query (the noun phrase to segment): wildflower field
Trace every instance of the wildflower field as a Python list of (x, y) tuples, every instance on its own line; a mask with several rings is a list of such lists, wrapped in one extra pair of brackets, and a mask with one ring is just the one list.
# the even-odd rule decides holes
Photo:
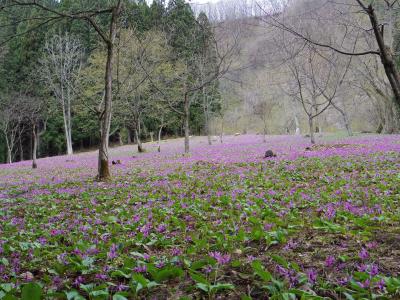
[[(121, 159), (121, 165), (112, 165), (113, 181), (106, 183), (95, 182), (97, 157), (95, 152), (42, 159), (38, 160), (38, 170), (31, 170), (30, 161), (0, 166), (0, 299), (206, 299), (400, 299), (400, 135), (368, 135), (349, 138), (324, 137), (318, 145), (310, 147), (307, 138), (291, 136), (270, 136), (264, 144), (260, 135), (225, 137), (224, 143), (209, 146), (204, 137), (196, 137), (191, 141), (192, 153), (184, 156), (182, 139), (162, 143), (162, 153), (156, 152), (156, 144), (146, 143), (147, 154), (134, 153), (134, 146), (124, 146), (111, 150), (113, 160)], [(264, 159), (263, 154), (271, 148), (278, 157)]]

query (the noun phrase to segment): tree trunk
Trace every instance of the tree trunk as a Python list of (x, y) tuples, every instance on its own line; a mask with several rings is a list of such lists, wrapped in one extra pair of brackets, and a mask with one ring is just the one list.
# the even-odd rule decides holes
[(332, 106), (342, 115), (345, 127), (347, 132), (349, 136), (352, 136), (353, 134), (350, 122), (348, 116), (348, 115), (345, 109), (342, 109), (338, 106), (332, 102)]
[(63, 108), (62, 106), (63, 111), (64, 127), (65, 137), (67, 149), (67, 155), (71, 155), (73, 154), (72, 141), (71, 124), (71, 120), (70, 108), (68, 108), (68, 104), (66, 105), (64, 99), (63, 101)]
[(208, 102), (207, 97), (205, 93), (205, 89), (204, 87), (202, 88), (203, 102), (204, 115), (205, 127), (208, 143), (210, 145), (212, 145), (212, 141), (210, 133), (209, 114)]
[(33, 155), (33, 142), (32, 135), (30, 135), (29, 142), (29, 157), (32, 161)]
[(189, 153), (189, 126), (190, 110), (190, 106), (189, 97), (187, 93), (185, 93), (184, 104), (184, 132), (185, 136), (184, 141), (185, 153)]
[(10, 164), (12, 163), (12, 151), (8, 145), (7, 146), (7, 163)]
[(366, 10), (368, 14), (375, 36), (380, 52), (381, 61), (384, 67), (385, 72), (391, 86), (396, 104), (400, 107), (400, 75), (397, 69), (395, 61), (393, 57), (393, 54), (389, 46), (385, 45), (384, 40), (383, 33), (381, 29), (374, 9), (371, 3)]
[(315, 144), (314, 126), (313, 118), (309, 116), (309, 124), (310, 136), (310, 140), (311, 144)]
[(127, 143), (130, 144), (132, 143), (131, 134), (131, 130), (129, 129), (127, 129)]
[(109, 180), (111, 176), (109, 165), (109, 156), (108, 152), (109, 142), (109, 135), (111, 122), (112, 110), (112, 73), (114, 50), (114, 45), (116, 36), (117, 22), (118, 17), (120, 13), (121, 7), (121, 1), (119, 1), (116, 7), (113, 8), (111, 20), (110, 29), (109, 39), (110, 40), (106, 41), (107, 47), (107, 57), (105, 77), (104, 111), (103, 109), (100, 119), (101, 127), (101, 133), (99, 149), (98, 164), (98, 180), (104, 181), (105, 180)]
[(109, 166), (109, 158), (108, 154), (109, 140), (109, 133), (111, 121), (112, 107), (112, 67), (113, 53), (114, 51), (112, 42), (107, 46), (107, 58), (105, 78), (105, 87), (104, 110), (100, 119), (100, 123), (101, 133), (99, 149), (98, 166), (98, 180), (107, 180), (111, 178)]
[(12, 150), (9, 139), (8, 138), (7, 134), (5, 134), (5, 138), (7, 151), (7, 163), (10, 164), (12, 163)]
[(211, 145), (212, 145), (212, 141), (210, 133), (209, 122), (207, 119), (206, 124), (206, 128), (207, 134), (208, 144)]
[(24, 154), (22, 142), (22, 138), (23, 137), (19, 136), (19, 147), (20, 155), (19, 153), (20, 157), (20, 161), (23, 161), (24, 159)]
[(137, 142), (137, 144), (138, 152), (140, 153), (144, 152), (140, 138), (139, 131), (136, 127), (135, 129), (135, 138)]
[(158, 133), (158, 152), (161, 152), (161, 138), (162, 130), (163, 126), (160, 126)]
[(266, 143), (267, 127), (267, 123), (265, 118), (263, 121), (264, 125), (263, 132), (263, 142)]
[(221, 123), (220, 140), (220, 143), (223, 143), (223, 138), (224, 124), (224, 119), (222, 116)]
[(294, 116), (295, 123), (295, 127), (296, 127), (295, 131), (295, 135), (301, 135), (300, 127), (299, 122), (297, 115)]
[(38, 136), (36, 130), (36, 124), (33, 124), (32, 127), (32, 138), (33, 144), (32, 161), (32, 168), (35, 169), (37, 168), (37, 144)]
[(122, 146), (124, 145), (121, 133), (121, 131), (118, 132), (118, 137), (119, 145)]
[[(315, 118), (315, 122), (313, 121), (315, 123), (315, 127), (314, 131), (315, 133), (319, 133), (320, 131), (319, 121), (319, 117), (316, 117)], [(316, 116), (320, 113), (319, 112), (318, 108), (315, 101), (315, 107), (314, 105), (315, 112), (315, 116)]]

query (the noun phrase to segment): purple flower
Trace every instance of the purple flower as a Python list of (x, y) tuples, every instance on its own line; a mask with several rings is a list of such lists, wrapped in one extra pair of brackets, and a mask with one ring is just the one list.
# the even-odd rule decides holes
[(53, 286), (58, 287), (60, 287), (62, 283), (62, 278), (58, 276), (54, 276), (56, 277), (53, 277), (52, 282)]
[(349, 280), (350, 282), (349, 278), (345, 277), (344, 278), (340, 278), (338, 282), (340, 285), (344, 285), (348, 284)]
[(379, 290), (383, 291), (381, 290), (384, 290), (386, 284), (385, 283), (384, 279), (379, 280), (376, 284), (376, 286)]
[(63, 234), (63, 231), (58, 229), (53, 229), (50, 231), (50, 235), (54, 236)]
[(182, 250), (178, 248), (173, 248), (171, 251), (172, 256), (178, 256), (182, 254)]
[(57, 260), (61, 263), (65, 265), (69, 264), (68, 263), (66, 257), (67, 259), (67, 252), (66, 254), (65, 252), (57, 256)]
[(230, 262), (231, 258), (232, 257), (228, 254), (224, 254), (223, 256), (220, 252), (211, 252), (210, 251), (209, 256), (213, 258), (217, 261), (217, 263), (221, 265), (228, 264)]
[(26, 272), (22, 274), (21, 273), (21, 277), (23, 280), (28, 282), (33, 280), (34, 278), (33, 274), (32, 273), (28, 271), (29, 272)]
[(368, 268), (368, 265), (364, 264), (359, 264), (357, 268), (359, 272), (366, 272)]
[(288, 241), (288, 242), (283, 249), (286, 251), (288, 251), (296, 248), (298, 244), (298, 243), (294, 241), (292, 239)]
[(45, 245), (47, 243), (47, 239), (44, 237), (39, 237), (38, 240), (41, 245)]
[(118, 256), (117, 251), (117, 246), (113, 243), (110, 248), (109, 253), (108, 251), (107, 256), (109, 259), (113, 259), (117, 257)]
[(364, 248), (362, 248), (359, 254), (359, 256), (361, 260), (365, 260), (369, 258), (369, 254), (367, 250)]
[(329, 220), (334, 218), (336, 214), (336, 211), (334, 207), (332, 206), (334, 205), (329, 205), (326, 210), (325, 213), (326, 218), (329, 219)]
[(167, 228), (165, 224), (162, 224), (158, 225), (158, 226), (156, 230), (158, 233), (162, 233), (166, 231), (166, 227)]
[(312, 284), (314, 284), (316, 281), (317, 277), (317, 273), (315, 269), (310, 269), (305, 273), (307, 273), (308, 281)]
[(208, 265), (204, 267), (204, 272), (207, 274), (211, 273), (213, 269), (211, 265)]
[(368, 288), (370, 285), (370, 281), (371, 280), (367, 279), (363, 282), (357, 282), (360, 287), (364, 288)]
[(253, 262), (256, 258), (252, 255), (247, 255), (247, 259), (249, 263)]
[(129, 289), (129, 286), (125, 285), (121, 283), (117, 285), (116, 290), (117, 291), (119, 292)]
[(147, 271), (147, 266), (145, 265), (141, 265), (136, 267), (133, 269), (134, 272), (139, 273), (146, 273)]
[(80, 285), (84, 283), (84, 278), (82, 276), (78, 276), (74, 281), (73, 284), (75, 287), (79, 287)]
[(108, 276), (105, 274), (96, 274), (95, 277), (96, 279), (103, 280), (104, 281), (108, 279)]
[(264, 225), (264, 229), (265, 231), (269, 231), (273, 226), (273, 224), (268, 223)]
[(328, 268), (330, 268), (335, 264), (336, 260), (334, 257), (335, 256), (328, 256), (325, 261), (325, 266)]
[(373, 263), (370, 267), (370, 269), (369, 273), (371, 276), (375, 276), (379, 274), (379, 270), (378, 265), (374, 264)]

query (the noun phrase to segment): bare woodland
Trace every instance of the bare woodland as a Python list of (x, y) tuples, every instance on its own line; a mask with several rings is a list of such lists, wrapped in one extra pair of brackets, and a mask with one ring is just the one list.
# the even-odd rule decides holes
[[(175, 23), (168, 23), (143, 33), (133, 26), (127, 29), (122, 21), (127, 11), (125, 1), (111, 1), (107, 7), (84, 8), (72, 11), (64, 11), (40, 1), (7, 0), (0, 9), (5, 12), (15, 7), (34, 9), (42, 13), (40, 25), (63, 20), (79, 22), (97, 34), (101, 46), (85, 59), (83, 46), (77, 37), (66, 32), (46, 37), (43, 54), (38, 63), (38, 79), (49, 88), (54, 103), (50, 106), (47, 99), (21, 91), (1, 98), (2, 105), (0, 127), (6, 147), (8, 163), (25, 157), (23, 150), (24, 133), (31, 132), (30, 154), (35, 168), (40, 137), (46, 130), (47, 121), (56, 108), (62, 112), (67, 155), (73, 153), (73, 117), (83, 112), (95, 115), (99, 130), (99, 156), (98, 179), (105, 180), (111, 178), (108, 149), (111, 137), (118, 137), (119, 144), (135, 142), (139, 152), (145, 151), (141, 141), (157, 139), (159, 152), (164, 129), (173, 126), (184, 138), (184, 152), (189, 153), (193, 105), (200, 113), (203, 124), (201, 134), (207, 135), (210, 146), (217, 135), (222, 144), (224, 134), (259, 132), (265, 141), (268, 134), (289, 134), (304, 135), (314, 144), (324, 132), (344, 131), (349, 135), (359, 132), (397, 133), (400, 128), (400, 98), (399, 51), (400, 47), (399, 22), (400, 2), (395, 0), (372, 1), (362, 0), (345, 0), (340, 2), (329, 0), (259, 0), (223, 1), (201, 5), (191, 3), (191, 8), (197, 18), (195, 27), (177, 29)], [(200, 47), (189, 52), (175, 50), (171, 40), (179, 30), (186, 30), (179, 42), (180, 49), (190, 49), (196, 40)], [(7, 42), (38, 29), (32, 28), (26, 31), (2, 37), (0, 56), (7, 50)], [(149, 121), (155, 124), (150, 132), (146, 127)], [(103, 17), (108, 19), (107, 27), (100, 23)]]

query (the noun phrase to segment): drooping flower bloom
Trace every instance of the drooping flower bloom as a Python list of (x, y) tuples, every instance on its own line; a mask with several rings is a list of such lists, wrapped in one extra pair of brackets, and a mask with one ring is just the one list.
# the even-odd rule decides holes
[(325, 261), (325, 266), (328, 268), (330, 268), (335, 264), (336, 260), (334, 257), (334, 256), (331, 255), (327, 257)]
[(174, 248), (171, 250), (171, 254), (174, 256), (178, 256), (182, 254), (182, 250), (178, 248)]
[(367, 250), (364, 248), (363, 247), (359, 253), (359, 256), (361, 260), (365, 260), (369, 258), (369, 254)]
[(139, 273), (146, 273), (147, 271), (147, 266), (145, 265), (140, 265), (134, 268), (133, 269), (134, 272)]
[(305, 273), (307, 273), (308, 281), (312, 284), (314, 284), (316, 282), (317, 276), (317, 271), (314, 269), (310, 269)]
[(379, 274), (379, 270), (378, 265), (374, 264), (373, 263), (370, 267), (370, 269), (369, 273), (371, 276), (375, 276)]
[(113, 259), (117, 257), (118, 256), (117, 251), (117, 246), (113, 243), (110, 248), (109, 253), (108, 251), (107, 256), (109, 259)]
[(228, 254), (224, 254), (224, 255), (219, 252), (215, 251), (217, 252), (211, 252), (210, 251), (209, 256), (213, 258), (217, 261), (217, 263), (221, 265), (228, 264), (230, 262), (231, 258), (232, 257)]

